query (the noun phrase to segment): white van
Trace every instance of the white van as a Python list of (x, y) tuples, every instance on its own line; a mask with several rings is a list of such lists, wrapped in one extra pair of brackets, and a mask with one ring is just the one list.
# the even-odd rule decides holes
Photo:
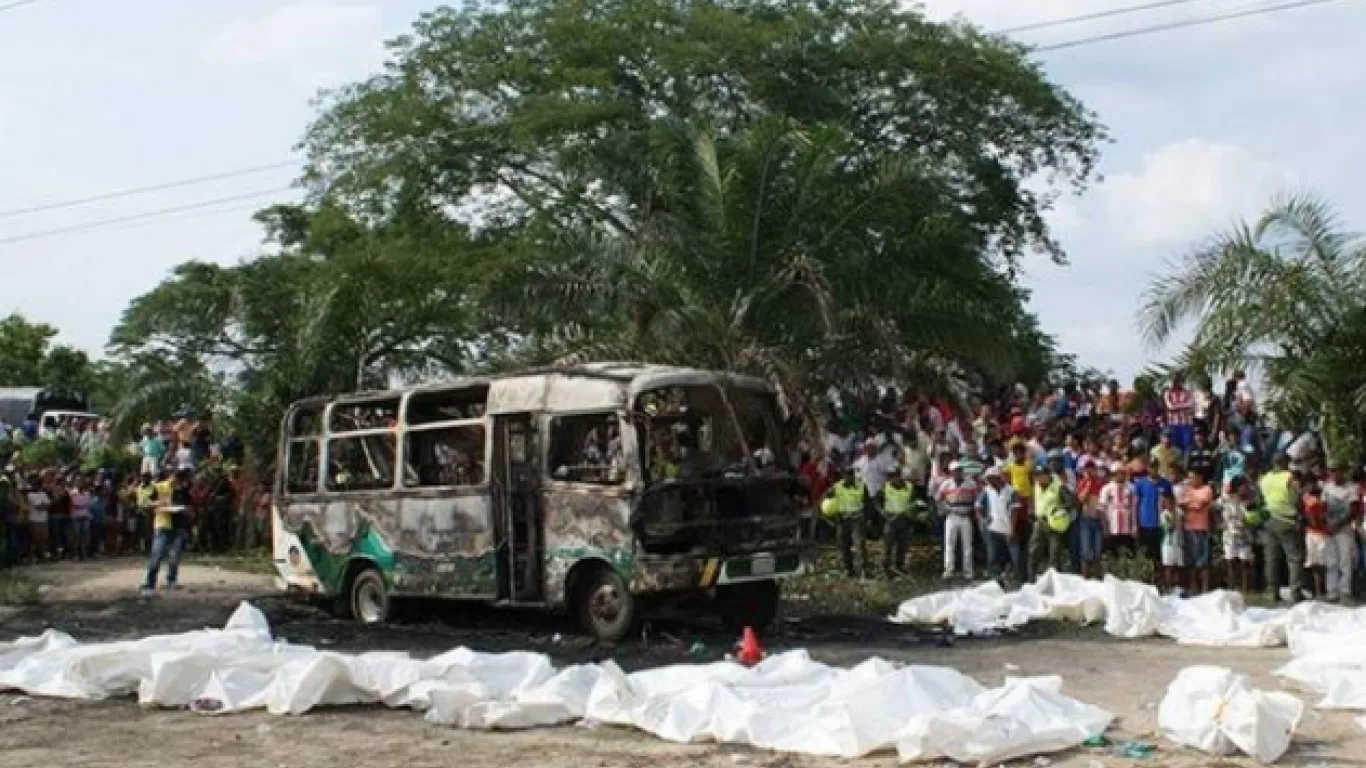
[(100, 417), (96, 414), (90, 412), (57, 410), (44, 412), (40, 418), (39, 425), (39, 437), (46, 437), (54, 435), (62, 423), (77, 419), (89, 422), (97, 421)]

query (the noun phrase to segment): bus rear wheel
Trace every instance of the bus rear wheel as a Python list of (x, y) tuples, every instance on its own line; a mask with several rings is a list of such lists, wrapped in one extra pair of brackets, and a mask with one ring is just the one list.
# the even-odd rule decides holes
[(361, 625), (376, 625), (386, 623), (390, 612), (390, 602), (384, 582), (379, 572), (373, 568), (367, 568), (356, 575), (352, 581), (349, 592), (350, 615)]
[(780, 597), (780, 588), (776, 579), (718, 586), (716, 590), (715, 608), (723, 623), (729, 631), (738, 632), (747, 626), (761, 632), (772, 625), (777, 615)]
[(576, 592), (576, 608), (580, 624), (584, 631), (600, 642), (615, 643), (626, 637), (635, 625), (637, 613), (637, 603), (624, 580), (613, 568), (603, 565), (594, 568), (584, 576)]

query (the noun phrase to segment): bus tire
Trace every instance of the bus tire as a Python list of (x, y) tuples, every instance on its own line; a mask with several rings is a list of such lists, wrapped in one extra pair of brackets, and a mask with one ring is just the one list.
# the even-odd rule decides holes
[(378, 570), (372, 567), (365, 567), (351, 580), (348, 592), (350, 613), (357, 623), (367, 626), (383, 624), (388, 620), (390, 613), (390, 601), (385, 584)]
[(751, 627), (757, 631), (763, 631), (772, 625), (776, 619), (780, 600), (780, 589), (777, 580), (765, 580), (718, 586), (716, 590), (715, 608), (727, 630), (738, 633), (746, 627)]
[(575, 608), (582, 629), (598, 642), (616, 643), (630, 634), (636, 622), (637, 614), (637, 602), (624, 579), (612, 568), (604, 563), (593, 567), (580, 578), (575, 591)]

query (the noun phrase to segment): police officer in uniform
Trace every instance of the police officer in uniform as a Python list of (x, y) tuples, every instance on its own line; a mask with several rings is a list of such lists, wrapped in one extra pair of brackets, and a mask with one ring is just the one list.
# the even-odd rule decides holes
[(889, 579), (904, 572), (912, 525), (914, 488), (905, 481), (899, 468), (893, 467), (891, 476), (879, 493), (882, 516), (884, 521), (883, 542), (884, 549), (883, 566), (884, 575)]
[(869, 569), (867, 546), (864, 528), (864, 510), (869, 501), (864, 483), (856, 478), (852, 468), (847, 467), (841, 470), (839, 481), (832, 486), (821, 506), (822, 515), (836, 527), (837, 541), (846, 571), (851, 578), (857, 578), (859, 573), (855, 568), (853, 549), (856, 544), (859, 550), (859, 564), (865, 572)]

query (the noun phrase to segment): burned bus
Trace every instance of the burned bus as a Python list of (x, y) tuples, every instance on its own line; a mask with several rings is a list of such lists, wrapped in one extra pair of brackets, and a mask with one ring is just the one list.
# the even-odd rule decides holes
[(323, 598), (338, 612), (367, 625), (386, 621), (393, 601), (409, 597), (442, 597), (574, 612), (589, 635), (612, 642), (628, 634), (646, 606), (667, 601), (705, 603), (731, 625), (763, 627), (774, 619), (781, 580), (804, 571), (810, 510), (807, 495), (789, 463), (775, 393), (763, 380), (731, 374), (651, 365), (603, 363), (308, 400), (291, 405), (283, 421), (273, 512), (273, 553), (282, 588)]

